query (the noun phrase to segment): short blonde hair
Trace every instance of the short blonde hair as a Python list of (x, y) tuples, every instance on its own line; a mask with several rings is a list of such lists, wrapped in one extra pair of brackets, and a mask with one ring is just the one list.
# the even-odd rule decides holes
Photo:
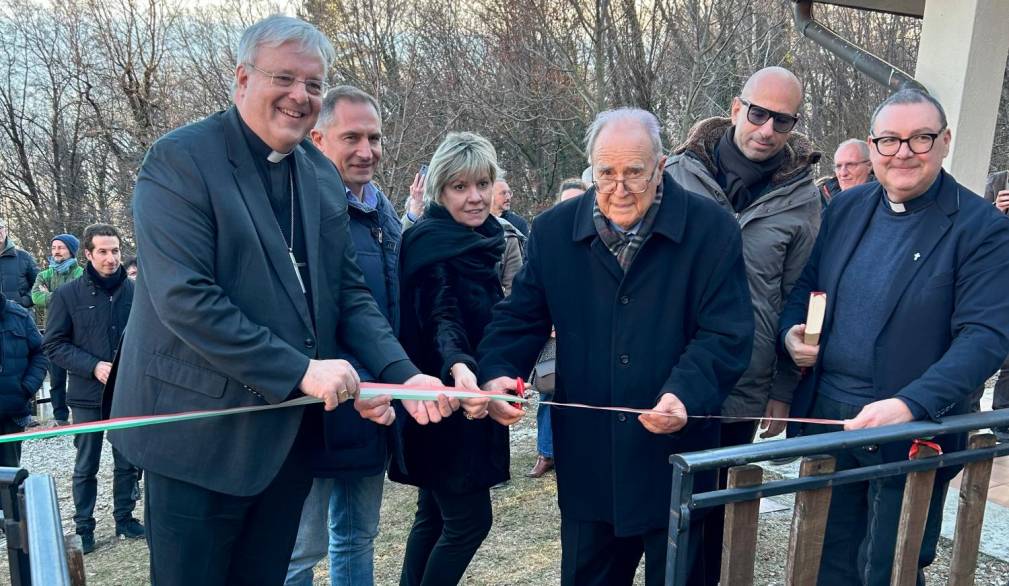
[(425, 183), (424, 196), (425, 205), (437, 204), (441, 206), (441, 194), (445, 186), (455, 177), (478, 177), (485, 173), (493, 183), (501, 174), (497, 164), (496, 150), (486, 138), (471, 132), (453, 132), (448, 134), (436, 150), (431, 160)]

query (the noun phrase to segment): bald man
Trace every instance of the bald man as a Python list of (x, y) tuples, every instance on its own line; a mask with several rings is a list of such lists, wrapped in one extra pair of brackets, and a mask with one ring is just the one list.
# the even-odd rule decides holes
[(837, 148), (833, 157), (833, 163), (834, 175), (822, 179), (817, 182), (823, 205), (826, 206), (834, 196), (842, 191), (867, 182), (874, 179), (872, 169), (868, 144), (864, 140), (854, 138), (843, 141)]
[[(752, 356), (749, 367), (722, 406), (722, 415), (786, 417), (797, 378), (795, 372), (777, 372), (775, 341), (778, 318), (785, 298), (807, 261), (819, 228), (821, 205), (810, 168), (822, 157), (807, 138), (795, 130), (803, 95), (801, 83), (789, 70), (771, 66), (754, 73), (731, 103), (730, 118), (716, 117), (698, 121), (667, 163), (666, 170), (684, 188), (710, 197), (736, 218), (742, 231), (743, 247), (756, 327)], [(705, 528), (704, 553), (709, 585), (718, 583), (722, 537), (722, 510), (714, 510)], [(745, 421), (721, 424), (721, 447), (750, 443), (757, 429), (756, 422)], [(768, 425), (761, 437), (770, 437), (783, 431), (783, 425), (775, 422)]]

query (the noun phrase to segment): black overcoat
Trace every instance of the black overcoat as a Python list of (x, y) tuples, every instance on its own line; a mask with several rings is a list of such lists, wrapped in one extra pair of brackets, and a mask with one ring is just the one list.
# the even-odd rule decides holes
[[(732, 216), (702, 196), (685, 191), (669, 178), (664, 176), (662, 203), (652, 231), (626, 274), (598, 236), (592, 220), (594, 190), (546, 211), (534, 221), (526, 264), (515, 280), (511, 296), (498, 305), (479, 350), (481, 380), (528, 374), (554, 323), (556, 327), (557, 352), (555, 401), (651, 409), (663, 393), (673, 393), (681, 399), (691, 415), (715, 414), (749, 362), (754, 330), (751, 305), (743, 261), (739, 228)], [(570, 519), (613, 523), (617, 535), (633, 535), (668, 526), (672, 467), (667, 463), (671, 454), (709, 448), (718, 444), (717, 425), (695, 419), (679, 433), (658, 436), (647, 431), (633, 414), (553, 408), (553, 433), (560, 509)]]

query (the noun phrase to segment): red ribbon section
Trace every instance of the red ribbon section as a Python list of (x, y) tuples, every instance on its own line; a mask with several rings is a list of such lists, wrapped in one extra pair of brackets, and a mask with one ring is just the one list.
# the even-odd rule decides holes
[(941, 446), (937, 443), (929, 440), (919, 439), (914, 439), (909, 452), (909, 459), (915, 459), (919, 452), (921, 446), (926, 446), (937, 452), (937, 455), (942, 455), (943, 453)]

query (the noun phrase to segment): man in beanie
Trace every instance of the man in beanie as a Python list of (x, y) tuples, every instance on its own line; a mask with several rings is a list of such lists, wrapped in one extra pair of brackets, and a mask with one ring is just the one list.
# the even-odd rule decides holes
[[(84, 271), (75, 259), (80, 245), (78, 238), (71, 234), (60, 234), (53, 238), (51, 244), (51, 255), (48, 259), (48, 268), (40, 272), (36, 278), (31, 293), (31, 299), (35, 306), (45, 311), (53, 292), (60, 286), (80, 277)], [(57, 425), (67, 425), (69, 418), (69, 409), (66, 403), (66, 391), (67, 371), (54, 363), (50, 363), (50, 393), (53, 415)]]
[(0, 292), (9, 300), (13, 301), (26, 308), (32, 308), (32, 302), (30, 291), (38, 272), (36, 262), (29, 253), (17, 247), (8, 233), (8, 228), (5, 220), (0, 217)]

